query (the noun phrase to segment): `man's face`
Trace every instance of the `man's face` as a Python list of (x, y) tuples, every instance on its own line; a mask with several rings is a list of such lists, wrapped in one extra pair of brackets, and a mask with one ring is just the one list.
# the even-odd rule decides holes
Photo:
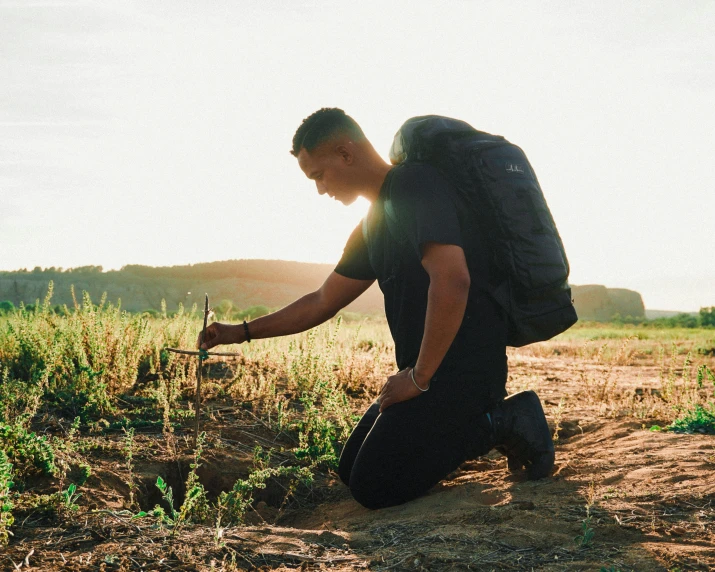
[(318, 192), (322, 195), (326, 194), (346, 205), (353, 203), (358, 196), (352, 178), (354, 174), (351, 169), (353, 158), (349, 150), (344, 146), (337, 146), (333, 143), (327, 143), (309, 152), (305, 148), (301, 148), (297, 158), (301, 169), (307, 177), (315, 182)]

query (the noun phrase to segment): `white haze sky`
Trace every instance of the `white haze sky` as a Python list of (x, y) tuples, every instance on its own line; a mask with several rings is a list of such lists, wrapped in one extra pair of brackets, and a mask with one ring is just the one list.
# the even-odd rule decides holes
[(566, 246), (573, 284), (596, 283), (639, 290), (649, 308), (692, 310), (715, 304), (715, 112), (715, 1), (584, 2), (439, 1), (435, 2), (283, 0), (239, 1), (0, 1), (0, 269), (102, 265), (107, 269), (129, 264), (170, 265), (239, 258), (337, 262), (347, 236), (369, 206), (361, 201), (348, 208), (317, 194), (288, 152), (294, 131), (303, 118), (322, 106), (340, 106), (359, 122), (379, 152), (386, 156), (395, 130), (409, 116), (433, 113), (458, 117), (483, 130), (502, 134), (525, 149), (537, 173)]

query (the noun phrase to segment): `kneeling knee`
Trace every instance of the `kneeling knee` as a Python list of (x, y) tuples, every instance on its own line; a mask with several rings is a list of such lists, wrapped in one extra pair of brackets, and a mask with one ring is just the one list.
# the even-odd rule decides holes
[(401, 504), (402, 501), (397, 500), (393, 498), (383, 490), (381, 490), (374, 488), (351, 485), (350, 490), (353, 497), (357, 502), (366, 508), (373, 510)]

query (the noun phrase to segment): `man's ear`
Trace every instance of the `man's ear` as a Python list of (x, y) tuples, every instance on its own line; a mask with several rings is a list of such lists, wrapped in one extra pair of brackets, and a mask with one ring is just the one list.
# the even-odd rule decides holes
[(349, 165), (353, 163), (354, 159), (354, 155), (352, 150), (349, 145), (339, 145), (336, 147), (336, 151), (340, 156), (344, 162)]

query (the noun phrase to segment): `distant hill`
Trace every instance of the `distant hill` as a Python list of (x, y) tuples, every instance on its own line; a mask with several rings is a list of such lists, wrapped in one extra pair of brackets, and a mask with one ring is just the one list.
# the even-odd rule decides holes
[[(333, 265), (270, 260), (231, 260), (182, 266), (160, 267), (129, 265), (117, 271), (103, 272), (101, 267), (91, 266), (62, 271), (54, 268), (29, 271), (0, 272), (0, 301), (7, 300), (17, 306), (22, 302), (29, 304), (44, 297), (50, 280), (54, 282), (53, 305), (62, 304), (73, 305), (70, 286), (74, 285), (77, 298), (81, 300), (82, 291), (87, 291), (94, 302), (98, 302), (105, 291), (112, 304), (121, 299), (122, 308), (132, 311), (159, 310), (163, 298), (169, 311), (175, 311), (181, 302), (189, 309), (194, 303), (203, 306), (204, 293), (208, 293), (212, 305), (228, 299), (238, 308), (264, 305), (273, 308), (281, 307), (318, 288), (333, 269)], [(375, 285), (345, 310), (369, 314), (383, 313), (382, 294)]]
[[(73, 305), (70, 286), (74, 285), (76, 296), (80, 300), (83, 291), (87, 291), (94, 302), (98, 302), (105, 291), (111, 303), (121, 300), (122, 308), (132, 311), (160, 310), (162, 299), (166, 301), (167, 309), (174, 312), (182, 302), (189, 309), (194, 303), (202, 307), (204, 293), (208, 293), (213, 307), (225, 299), (231, 301), (234, 307), (244, 309), (259, 305), (275, 308), (281, 307), (318, 288), (333, 269), (333, 265), (273, 260), (231, 260), (225, 261), (166, 267), (155, 267), (136, 265), (124, 266), (121, 270), (103, 272), (101, 267), (91, 266), (65, 270), (52, 268), (27, 271), (0, 272), (0, 301), (8, 300), (18, 307), (21, 302), (30, 304), (44, 297), (50, 280), (54, 282), (53, 305), (62, 304)], [(578, 316), (582, 320), (608, 321), (616, 314), (637, 318), (647, 316), (640, 294), (631, 290), (607, 288), (601, 285), (571, 286)], [(346, 310), (367, 314), (382, 314), (384, 310), (382, 295), (375, 284)]]
[(645, 318), (645, 308), (641, 295), (637, 292), (631, 290), (616, 288), (607, 288), (602, 285), (583, 285), (579, 286), (571, 285), (573, 299), (577, 314), (580, 320), (597, 321), (605, 322), (611, 320), (615, 315), (619, 315), (623, 318), (629, 317), (636, 318)]

